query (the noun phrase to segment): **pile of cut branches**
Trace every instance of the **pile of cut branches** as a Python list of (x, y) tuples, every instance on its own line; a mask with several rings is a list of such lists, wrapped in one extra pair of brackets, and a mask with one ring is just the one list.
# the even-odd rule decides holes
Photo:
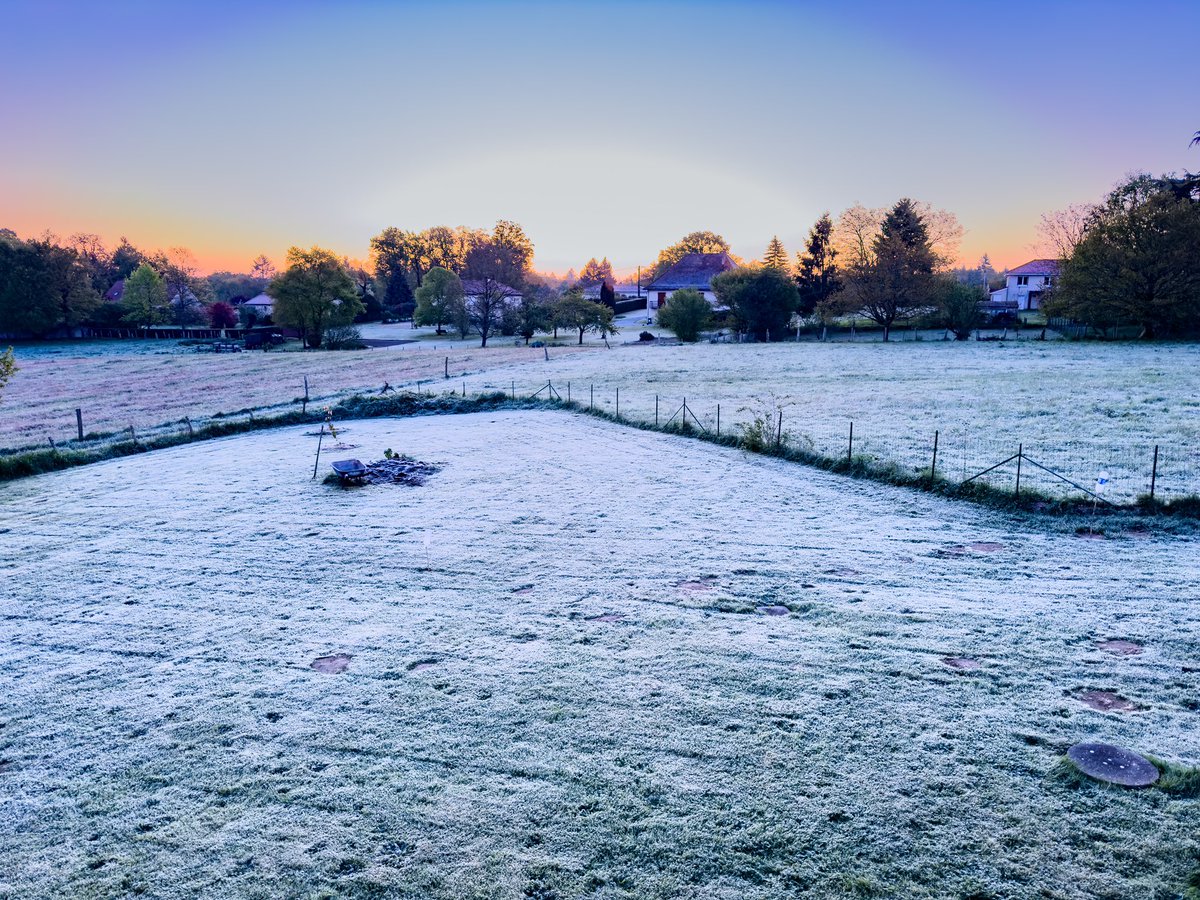
[(417, 460), (404, 454), (366, 464), (367, 472), (362, 481), (372, 484), (395, 484), (420, 485), (424, 483), (425, 477), (438, 471), (439, 467), (433, 464)]

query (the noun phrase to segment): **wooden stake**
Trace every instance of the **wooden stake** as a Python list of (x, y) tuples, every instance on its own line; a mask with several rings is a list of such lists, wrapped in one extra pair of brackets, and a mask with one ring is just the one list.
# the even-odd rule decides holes
[(312, 478), (315, 479), (319, 463), (319, 457), (321, 450), (321, 445), (323, 441), (324, 423), (322, 423), (319, 435), (318, 447), (317, 449)]
[(932, 485), (935, 478), (939, 438), (939, 431), (935, 429), (935, 437), (933, 447), (932, 462), (931, 466), (930, 481)]
[(1153, 454), (1152, 473), (1150, 488), (1150, 499), (1152, 503), (1155, 498), (1157, 467), (1159, 452), (1159, 446), (1155, 445)]
[(76, 412), (78, 438), (81, 442), (84, 437), (82, 414), (81, 408), (76, 408), (75, 412)]

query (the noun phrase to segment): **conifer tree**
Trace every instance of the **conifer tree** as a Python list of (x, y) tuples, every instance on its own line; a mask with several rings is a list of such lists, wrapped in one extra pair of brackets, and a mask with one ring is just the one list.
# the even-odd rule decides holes
[(768, 268), (776, 269), (785, 273), (790, 273), (790, 265), (787, 253), (782, 243), (777, 236), (773, 236), (768, 245), (764, 258), (764, 266)]

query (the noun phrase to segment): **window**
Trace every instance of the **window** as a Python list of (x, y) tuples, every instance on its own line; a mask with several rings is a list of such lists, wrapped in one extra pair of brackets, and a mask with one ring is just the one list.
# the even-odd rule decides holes
[(1029, 280), (1027, 276), (1017, 276), (1017, 284), (1020, 286), (1024, 286), (1028, 285)]
[(1053, 276), (1048, 275), (1044, 277), (1044, 285), (1049, 288), (1052, 284)]

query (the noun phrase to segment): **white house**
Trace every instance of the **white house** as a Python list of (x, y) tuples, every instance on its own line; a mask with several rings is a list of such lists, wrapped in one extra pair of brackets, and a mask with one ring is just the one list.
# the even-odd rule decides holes
[(714, 306), (719, 304), (711, 286), (712, 279), (722, 273), (734, 269), (738, 266), (726, 252), (714, 253), (692, 253), (684, 256), (658, 278), (646, 286), (648, 318), (655, 319), (658, 310), (668, 303), (670, 296), (679, 290), (690, 289), (698, 291)]
[(261, 293), (244, 302), (239, 308), (247, 314), (254, 313), (259, 321), (266, 317), (271, 316), (273, 311), (273, 299), (267, 293)]
[(1052, 259), (1035, 259), (1009, 271), (1005, 287), (991, 292), (990, 305), (996, 308), (1005, 307), (1018, 311), (1030, 311), (1039, 309), (1041, 299), (1044, 292), (1052, 287), (1054, 280), (1059, 275), (1059, 261)]

